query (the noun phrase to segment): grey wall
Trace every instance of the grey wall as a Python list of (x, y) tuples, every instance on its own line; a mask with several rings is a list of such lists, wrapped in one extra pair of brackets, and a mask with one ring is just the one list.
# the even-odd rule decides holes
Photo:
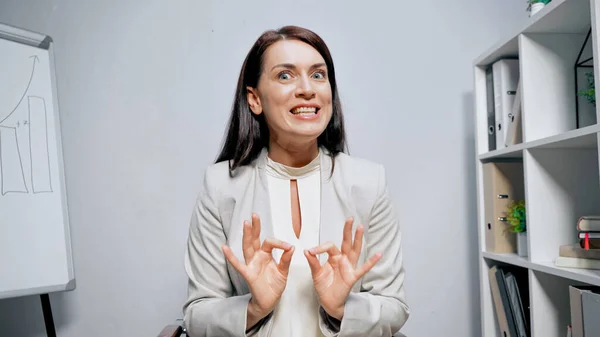
[[(56, 42), (56, 62), (77, 281), (76, 291), (51, 295), (59, 337), (154, 336), (168, 322), (180, 316), (186, 284), (182, 266), (188, 221), (204, 167), (214, 159), (228, 114), (239, 67), (250, 45), (263, 30), (287, 24), (299, 24), (315, 30), (328, 42), (335, 60), (348, 128), (351, 154), (384, 163), (389, 171), (389, 184), (399, 207), (404, 234), (407, 296), (413, 313), (404, 330), (409, 336), (478, 336), (480, 315), (478, 291), (471, 61), (506, 32), (527, 20), (525, 1), (388, 1), (384, 2), (310, 1), (299, 3), (267, 1), (146, 1), (5, 0), (0, 2), (0, 21), (49, 34)], [(0, 301), (0, 336), (43, 336), (43, 325), (37, 297)]]

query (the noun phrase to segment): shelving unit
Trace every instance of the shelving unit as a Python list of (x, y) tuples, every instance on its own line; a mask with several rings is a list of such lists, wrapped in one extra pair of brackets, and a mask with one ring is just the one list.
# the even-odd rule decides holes
[[(475, 90), (476, 120), (476, 173), (477, 186), (480, 282), (482, 318), (481, 335), (485, 337), (501, 337), (488, 272), (494, 265), (507, 266), (523, 271), (526, 276), (526, 295), (529, 305), (530, 337), (565, 337), (570, 323), (569, 285), (600, 285), (600, 270), (592, 270), (556, 267), (553, 260), (559, 255), (559, 245), (576, 243), (577, 239), (576, 221), (581, 215), (600, 214), (600, 173), (599, 168), (600, 110), (592, 106), (594, 121), (584, 126), (577, 127), (575, 74), (574, 69), (581, 48), (590, 30), (587, 53), (593, 57), (593, 68), (587, 68), (599, 79), (598, 17), (600, 19), (600, 0), (553, 0), (521, 27), (494, 45), (473, 62)], [(486, 247), (486, 221), (484, 165), (491, 162), (522, 161), (526, 211), (528, 257), (522, 257), (514, 253), (496, 253)], [(486, 69), (501, 58), (518, 58), (522, 95), (522, 143), (490, 151), (488, 143), (488, 121)]]

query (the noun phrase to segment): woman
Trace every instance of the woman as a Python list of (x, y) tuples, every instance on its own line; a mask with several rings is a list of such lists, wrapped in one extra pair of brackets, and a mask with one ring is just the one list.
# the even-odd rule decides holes
[(224, 145), (216, 163), (207, 169), (191, 222), (185, 265), (189, 280), (189, 296), (184, 306), (185, 324), (189, 335), (194, 337), (215, 336), (223, 337), (246, 336), (349, 336), (391, 336), (403, 326), (409, 315), (404, 293), (404, 272), (399, 225), (387, 188), (384, 169), (381, 165), (346, 155), (343, 117), (337, 90), (333, 61), (326, 45), (315, 33), (299, 27), (287, 26), (275, 31), (266, 31), (253, 45), (242, 66)]

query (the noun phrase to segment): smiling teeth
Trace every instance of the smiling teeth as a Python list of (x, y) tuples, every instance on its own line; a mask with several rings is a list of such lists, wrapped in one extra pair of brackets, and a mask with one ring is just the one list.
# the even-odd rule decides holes
[(298, 107), (300, 108), (293, 109), (291, 112), (294, 114), (315, 114), (317, 110), (317, 108), (313, 107)]

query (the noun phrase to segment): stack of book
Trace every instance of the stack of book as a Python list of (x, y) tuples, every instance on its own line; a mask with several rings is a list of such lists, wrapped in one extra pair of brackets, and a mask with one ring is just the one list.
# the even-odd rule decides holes
[(555, 265), (559, 267), (594, 269), (600, 269), (600, 215), (591, 215), (587, 216), (583, 216), (578, 220), (577, 225), (578, 238), (577, 242), (569, 245), (562, 245), (559, 249), (559, 255), (555, 261)]

